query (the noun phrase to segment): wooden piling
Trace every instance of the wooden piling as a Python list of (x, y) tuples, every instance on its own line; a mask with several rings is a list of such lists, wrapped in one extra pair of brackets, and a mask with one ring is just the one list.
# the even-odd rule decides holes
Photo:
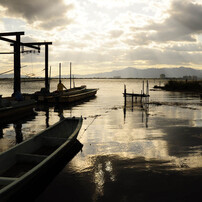
[(124, 102), (126, 106), (126, 85), (124, 83)]

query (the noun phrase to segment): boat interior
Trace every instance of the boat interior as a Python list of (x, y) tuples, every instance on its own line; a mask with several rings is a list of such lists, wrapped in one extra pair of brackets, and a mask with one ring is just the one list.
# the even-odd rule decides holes
[(65, 119), (56, 124), (35, 136), (34, 136), (26, 141), (19, 144), (9, 150), (5, 152), (0, 155), (0, 189), (1, 189), (16, 180), (21, 177), (39, 164), (46, 159), (55, 152), (57, 152), (57, 149), (65, 143), (70, 142), (73, 135), (74, 137), (76, 132), (77, 134), (79, 130), (74, 130), (78, 127), (79, 119), (73, 119)]

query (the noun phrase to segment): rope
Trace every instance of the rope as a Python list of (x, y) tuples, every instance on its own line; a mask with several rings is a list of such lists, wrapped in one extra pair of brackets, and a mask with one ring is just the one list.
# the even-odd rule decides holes
[(89, 124), (84, 130), (80, 137), (81, 139), (82, 137), (87, 130), (90, 126), (91, 124), (92, 126), (92, 124), (98, 116), (102, 116), (100, 115), (95, 115), (93, 119)]
[[(14, 71), (14, 69), (10, 70), (0, 73), (0, 75), (6, 74), (6, 73)], [(27, 66), (28, 65), (25, 65), (20, 68), (23, 68)]]

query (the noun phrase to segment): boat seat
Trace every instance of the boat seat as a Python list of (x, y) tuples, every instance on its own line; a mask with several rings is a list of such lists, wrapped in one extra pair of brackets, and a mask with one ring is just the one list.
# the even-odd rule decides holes
[(0, 177), (0, 185), (7, 185), (18, 179), (19, 178), (7, 177)]
[(16, 154), (17, 156), (17, 161), (20, 162), (18, 161), (23, 162), (30, 162), (39, 163), (44, 160), (47, 156), (45, 155), (32, 154), (24, 153), (18, 153)]

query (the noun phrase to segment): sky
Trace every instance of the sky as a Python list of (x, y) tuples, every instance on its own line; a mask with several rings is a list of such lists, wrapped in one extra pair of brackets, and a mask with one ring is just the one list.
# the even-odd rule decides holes
[[(38, 42), (49, 41), (53, 43), (49, 48), (49, 66), (51, 66), (51, 76), (58, 75), (59, 63), (62, 63), (62, 74), (69, 74), (69, 63), (72, 62), (73, 74), (86, 74), (104, 72), (121, 69), (128, 67), (143, 68), (161, 68), (178, 67), (183, 66), (202, 70), (202, 0), (95, 0), (14, 0), (0, 0), (0, 29), (2, 33), (7, 32), (25, 31), (25, 35), (21, 36), (22, 42)], [(44, 48), (42, 45), (40, 54), (36, 53), (24, 54), (21, 55), (22, 74), (27, 75), (42, 76), (44, 67)], [(0, 73), (9, 70), (13, 68), (13, 55), (0, 54)], [(0, 40), (0, 52), (8, 52), (13, 50), (9, 43)]]

